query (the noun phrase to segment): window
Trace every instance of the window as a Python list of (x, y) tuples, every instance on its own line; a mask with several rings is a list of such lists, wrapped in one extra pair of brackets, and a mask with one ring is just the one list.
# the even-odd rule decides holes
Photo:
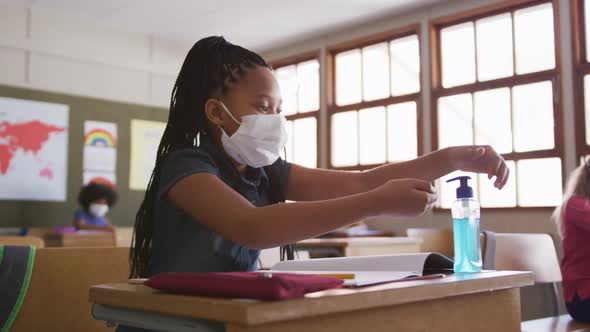
[(590, 0), (577, 0), (572, 2), (572, 8), (574, 27), (574, 63), (575, 67), (574, 74), (575, 94), (576, 136), (577, 154), (579, 158), (586, 155), (590, 154), (590, 52), (588, 52), (588, 47), (590, 40), (590, 32), (588, 28), (588, 24), (590, 17)]
[[(516, 7), (500, 9), (490, 13), (435, 23), (433, 27), (433, 50), (437, 52), (434, 60), (433, 85), (433, 139), (435, 147), (442, 148), (455, 145), (489, 144), (505, 157), (511, 172), (511, 177), (504, 190), (498, 191), (486, 175), (471, 174), (474, 190), (483, 207), (525, 207), (554, 206), (560, 203), (562, 192), (562, 151), (559, 132), (560, 116), (558, 77), (556, 62), (553, 2), (529, 1)], [(461, 173), (455, 172), (439, 180), (440, 207), (448, 207), (455, 198), (456, 184), (448, 184), (444, 181)]]
[(347, 169), (366, 169), (380, 164), (416, 158), (419, 153), (418, 114), (418, 99), (420, 91), (420, 68), (419, 39), (414, 28), (393, 37), (389, 36), (370, 41), (363, 41), (353, 46), (348, 46), (332, 48), (330, 52), (332, 68), (332, 93), (328, 96), (331, 101), (329, 111), (329, 163), (332, 168)]
[(286, 148), (286, 160), (291, 161), (300, 165), (314, 168), (318, 166), (318, 117), (320, 106), (320, 90), (319, 61), (315, 58), (279, 67), (274, 71), (281, 89), (283, 99), (282, 110), (287, 119), (287, 127), (289, 138)]

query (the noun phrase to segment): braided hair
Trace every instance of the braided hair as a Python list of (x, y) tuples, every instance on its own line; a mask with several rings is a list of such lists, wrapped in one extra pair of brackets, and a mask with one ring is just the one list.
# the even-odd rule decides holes
[(225, 95), (232, 84), (236, 82), (250, 69), (261, 67), (271, 68), (261, 56), (244, 48), (230, 43), (220, 36), (213, 36), (199, 40), (190, 50), (185, 59), (172, 91), (167, 125), (158, 148), (155, 165), (142, 202), (136, 216), (130, 258), (130, 277), (145, 277), (151, 258), (151, 247), (154, 225), (154, 210), (163, 162), (170, 153), (179, 149), (196, 146), (199, 135), (207, 135), (207, 123), (204, 109), (206, 101), (213, 96), (217, 97)]

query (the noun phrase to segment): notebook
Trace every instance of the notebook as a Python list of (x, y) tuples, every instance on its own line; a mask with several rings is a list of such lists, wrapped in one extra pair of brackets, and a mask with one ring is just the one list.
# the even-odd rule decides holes
[(413, 253), (407, 254), (330, 258), (285, 261), (275, 264), (267, 273), (277, 272), (290, 273), (327, 275), (344, 279), (344, 286), (358, 287), (400, 280), (409, 278), (442, 273), (447, 274), (452, 273), (453, 261), (446, 256), (436, 253)]

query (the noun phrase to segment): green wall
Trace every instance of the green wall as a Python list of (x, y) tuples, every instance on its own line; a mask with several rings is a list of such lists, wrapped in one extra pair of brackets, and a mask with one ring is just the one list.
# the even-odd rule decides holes
[(66, 104), (70, 106), (69, 117), (68, 165), (67, 191), (66, 202), (0, 201), (0, 227), (41, 226), (72, 226), (73, 212), (78, 207), (77, 196), (82, 184), (83, 134), (84, 120), (104, 121), (116, 123), (118, 127), (118, 138), (116, 171), (119, 201), (108, 215), (109, 219), (117, 226), (133, 226), (135, 215), (144, 195), (143, 191), (129, 191), (130, 119), (140, 119), (166, 122), (168, 111), (165, 109), (82, 97), (17, 88), (0, 85), (0, 97), (6, 97), (37, 101)]

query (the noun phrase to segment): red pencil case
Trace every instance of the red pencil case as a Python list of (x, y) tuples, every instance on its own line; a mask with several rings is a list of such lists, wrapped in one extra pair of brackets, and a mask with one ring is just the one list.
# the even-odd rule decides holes
[(315, 275), (310, 275), (278, 273), (244, 272), (218, 272), (196, 273), (185, 272), (181, 273), (164, 273), (158, 274), (147, 280), (144, 284), (149, 287), (169, 293), (214, 297), (233, 298), (244, 298), (266, 300), (281, 300), (301, 297), (305, 294), (322, 290), (342, 287), (343, 280), (337, 278)]

